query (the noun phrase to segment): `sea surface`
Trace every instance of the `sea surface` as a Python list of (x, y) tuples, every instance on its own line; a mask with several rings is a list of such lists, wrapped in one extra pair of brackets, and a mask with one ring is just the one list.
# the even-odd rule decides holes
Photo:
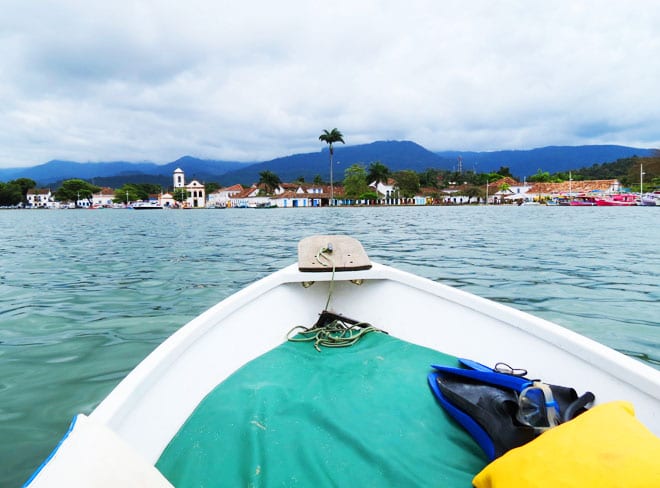
[(0, 487), (20, 486), (56, 445), (76, 412), (89, 413), (140, 360), (174, 331), (212, 305), (250, 283), (296, 260), (297, 241), (312, 234), (347, 234), (360, 239), (372, 259), (490, 298), (555, 322), (604, 343), (660, 370), (660, 210), (652, 207), (615, 208), (466, 206), (462, 207), (426, 207), (182, 210), (0, 210)]

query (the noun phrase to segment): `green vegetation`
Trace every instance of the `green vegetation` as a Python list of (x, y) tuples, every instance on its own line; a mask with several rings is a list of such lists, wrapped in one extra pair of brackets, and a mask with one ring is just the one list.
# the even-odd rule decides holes
[(36, 182), (27, 178), (20, 178), (4, 183), (0, 182), (0, 206), (14, 206), (27, 203), (27, 191), (36, 187)]
[(395, 172), (393, 177), (397, 182), (400, 195), (405, 198), (411, 198), (418, 194), (420, 187), (420, 181), (419, 176), (416, 172), (409, 170)]
[(640, 164), (643, 168), (644, 175), (644, 188), (649, 189), (660, 187), (660, 151), (656, 151), (652, 156), (642, 158), (638, 157), (626, 158), (609, 163), (595, 164), (587, 168), (575, 169), (570, 172), (559, 172), (552, 174), (539, 170), (536, 175), (530, 177), (528, 181), (540, 181), (559, 182), (566, 181), (570, 178), (574, 181), (591, 180), (618, 179), (624, 187), (629, 187), (635, 191), (639, 190), (640, 180)]
[(188, 196), (188, 191), (184, 188), (175, 188), (172, 194), (174, 200), (180, 204), (186, 200)]
[(204, 184), (205, 190), (205, 191), (207, 195), (216, 191), (221, 188), (220, 184), (216, 182), (209, 182)]
[(631, 158), (620, 159), (614, 162), (599, 164), (595, 164), (590, 167), (574, 170), (571, 175), (574, 180), (588, 180), (611, 179), (617, 179), (622, 180), (633, 166), (637, 165), (640, 158), (635, 157)]
[(149, 199), (149, 195), (158, 194), (162, 192), (162, 189), (160, 185), (147, 183), (127, 183), (115, 191), (114, 203), (127, 203), (131, 201), (143, 200), (145, 201)]
[(77, 207), (79, 200), (86, 199), (91, 202), (92, 195), (100, 190), (101, 188), (81, 179), (70, 179), (63, 182), (61, 187), (54, 194), (55, 199), (62, 201), (68, 201), (75, 202)]
[(27, 193), (30, 189), (36, 188), (36, 183), (34, 180), (27, 178), (19, 178), (8, 183), (18, 186), (25, 201)]
[(643, 178), (643, 187), (644, 191), (656, 189), (660, 189), (660, 151), (657, 151), (652, 157), (642, 158), (637, 158), (634, 164), (630, 167), (626, 176), (621, 178), (622, 184), (629, 186), (635, 190), (639, 190), (640, 180), (640, 166), (644, 173)]
[(548, 172), (544, 172), (540, 169), (538, 169), (536, 174), (529, 177), (527, 181), (531, 182), (546, 183), (558, 183), (562, 182), (567, 181), (571, 178), (575, 181), (579, 180), (590, 179), (614, 179), (612, 178), (582, 178), (579, 174), (571, 172), (567, 173), (561, 172), (551, 174)]
[(423, 172), (419, 173), (420, 184), (422, 187), (438, 189), (442, 186), (442, 183), (445, 179), (445, 175), (447, 172), (437, 169), (429, 168)]
[(368, 184), (374, 183), (387, 183), (388, 179), (391, 174), (389, 168), (379, 161), (374, 161), (369, 166), (368, 173), (366, 177)]
[(12, 185), (11, 182), (7, 183), (0, 183), (0, 206), (16, 206), (22, 202), (22, 195), (20, 189), (17, 185)]
[(260, 177), (259, 184), (265, 186), (266, 194), (271, 195), (278, 187), (281, 183), (280, 177), (273, 172), (268, 170), (266, 170), (259, 173)]
[(367, 182), (367, 173), (364, 167), (358, 164), (354, 164), (347, 169), (346, 169), (344, 174), (345, 176), (343, 183), (344, 187), (344, 194), (347, 199), (362, 199), (364, 195), (371, 191)]

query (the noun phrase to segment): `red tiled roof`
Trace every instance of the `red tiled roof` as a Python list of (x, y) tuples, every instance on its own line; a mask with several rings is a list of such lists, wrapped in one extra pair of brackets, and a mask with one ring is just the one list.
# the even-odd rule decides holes
[(606, 191), (619, 184), (618, 180), (614, 179), (610, 179), (608, 180), (596, 180), (574, 181), (570, 182), (566, 181), (558, 183), (534, 183), (527, 192), (529, 193), (557, 194), (580, 193), (587, 193), (595, 191)]
[(287, 190), (282, 193), (272, 198), (274, 198), (278, 199), (283, 198), (305, 198), (307, 194), (299, 194), (292, 190)]
[(520, 186), (520, 182), (510, 177), (505, 177), (493, 182), (489, 182), (489, 187), (496, 187), (498, 188), (505, 184), (509, 185), (510, 186)]
[(421, 187), (419, 193), (422, 196), (432, 196), (441, 193), (441, 190), (431, 187)]
[(255, 190), (257, 188), (252, 187), (250, 188), (246, 188), (236, 194), (231, 196), (231, 198), (246, 198), (250, 196)]
[(216, 191), (216, 193), (219, 192), (241, 191), (243, 191), (243, 189), (242, 185), (238, 184), (234, 184), (234, 185), (227, 187), (222, 188)]
[(304, 185), (303, 184), (293, 183), (280, 183), (280, 187), (284, 189), (285, 190), (296, 190), (300, 187)]

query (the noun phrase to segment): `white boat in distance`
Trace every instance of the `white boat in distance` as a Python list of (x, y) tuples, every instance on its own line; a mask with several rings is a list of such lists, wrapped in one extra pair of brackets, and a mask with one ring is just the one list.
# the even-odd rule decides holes
[(643, 195), (641, 199), (641, 205), (648, 206), (660, 206), (660, 191), (653, 191), (655, 192), (650, 192)]
[(137, 202), (135, 203), (128, 208), (130, 208), (134, 210), (151, 210), (164, 209), (164, 206), (160, 204), (157, 202)]
[[(564, 328), (521, 311), (397, 269), (370, 261), (359, 242), (346, 236), (325, 235), (306, 238), (299, 243), (298, 262), (259, 280), (214, 306), (181, 328), (150, 354), (87, 416), (79, 414), (61, 444), (26, 484), (33, 487), (90, 486), (186, 486), (173, 475), (186, 476), (185, 462), (203, 462), (206, 454), (186, 447), (193, 461), (172, 461), (174, 473), (165, 473), (163, 455), (172, 452), (173, 441), (186, 436), (178, 432), (194, 423), (189, 418), (215, 394), (230, 415), (239, 415), (253, 397), (274, 388), (275, 377), (299, 366), (305, 378), (299, 395), (289, 392), (278, 413), (266, 414), (268, 400), (254, 401), (255, 412), (245, 417), (246, 435), (238, 434), (236, 445), (220, 434), (214, 442), (227, 451), (213, 458), (212, 465), (241, 451), (248, 460), (257, 457), (256, 465), (242, 467), (232, 464), (226, 469), (247, 483), (260, 484), (252, 478), (268, 475), (269, 470), (293, 458), (319, 477), (321, 485), (342, 485), (341, 477), (360, 463), (358, 457), (324, 449), (325, 444), (301, 445), (303, 432), (271, 453), (242, 445), (257, 436), (281, 434), (276, 427), (285, 409), (298, 407), (304, 390), (312, 384), (321, 404), (301, 412), (313, 423), (318, 422), (311, 430), (323, 431), (336, 413), (341, 433), (326, 436), (329, 441), (352, 439), (352, 428), (340, 428), (355, 415), (360, 416), (357, 426), (376, 422), (377, 440), (361, 452), (366, 458), (365, 467), (394, 485), (397, 475), (408, 476), (409, 466), (396, 449), (422, 424), (431, 431), (444, 415), (434, 400), (425, 379), (431, 364), (423, 360), (419, 365), (419, 403), (430, 403), (423, 419), (412, 419), (409, 429), (399, 430), (379, 415), (399, 416), (388, 412), (399, 393), (367, 388), (380, 378), (366, 377), (373, 370), (380, 376), (391, 373), (403, 379), (404, 371), (387, 369), (389, 355), (384, 351), (352, 368), (333, 368), (329, 363), (318, 370), (319, 378), (302, 358), (324, 361), (331, 357), (350, 357), (355, 348), (314, 350), (313, 344), (286, 342), (294, 326), (313, 326), (322, 310), (373, 325), (390, 335), (369, 334), (403, 342), (412, 351), (422, 345), (431, 357), (445, 354), (472, 359), (491, 366), (502, 361), (529, 371), (529, 377), (594, 393), (597, 404), (622, 399), (634, 404), (636, 415), (655, 435), (660, 435), (660, 371)], [(223, 401), (215, 389), (248, 370), (251, 364), (258, 365), (258, 380), (248, 380), (243, 402)], [(350, 399), (348, 410), (336, 412), (333, 401), (343, 401), (341, 388), (322, 393), (325, 382), (337, 377), (359, 379), (361, 398)], [(300, 356), (277, 374), (269, 375), (271, 366), (262, 360), (285, 345), (298, 348)], [(405, 410), (418, 408), (415, 400), (399, 411), (405, 417)], [(386, 450), (385, 459), (377, 459), (379, 446)], [(216, 485), (225, 486), (222, 471)], [(377, 407), (361, 410), (371, 400)], [(296, 485), (290, 480), (280, 480), (281, 485)], [(387, 401), (378, 399), (380, 394), (389, 395)], [(414, 461), (421, 466), (425, 460), (418, 457)], [(433, 457), (433, 448), (422, 453)], [(187, 486), (202, 484), (191, 480)], [(200, 430), (213, 431), (214, 425)], [(220, 423), (223, 417), (211, 415)], [(199, 442), (189, 438), (192, 447)]]

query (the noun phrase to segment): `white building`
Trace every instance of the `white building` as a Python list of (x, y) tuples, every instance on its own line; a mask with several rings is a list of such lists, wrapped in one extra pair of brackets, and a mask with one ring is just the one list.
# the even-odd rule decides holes
[(295, 191), (287, 191), (277, 196), (274, 200), (276, 206), (283, 208), (296, 207), (309, 207), (313, 206), (317, 207), (321, 205), (321, 200), (317, 198), (311, 198), (311, 195), (303, 191), (299, 192)]
[(28, 207), (35, 208), (47, 208), (53, 206), (53, 198), (50, 189), (29, 189), (27, 195)]
[(183, 206), (187, 208), (204, 208), (206, 203), (205, 189), (204, 185), (196, 180), (186, 183), (184, 173), (182, 169), (178, 168), (173, 173), (174, 190), (176, 194), (177, 189), (185, 189), (187, 197), (183, 202)]
[(398, 195), (398, 190), (397, 185), (395, 180), (389, 177), (387, 182), (376, 181), (372, 182), (369, 186), (375, 190), (378, 194), (380, 198), (384, 199), (391, 203)]
[(160, 195), (159, 204), (163, 206), (163, 207), (167, 207), (174, 208), (176, 203), (171, 193), (164, 193)]
[(227, 206), (232, 197), (239, 194), (243, 192), (243, 188), (240, 184), (236, 184), (229, 187), (221, 188), (208, 195), (207, 207)]
[(253, 208), (261, 206), (270, 206), (271, 202), (271, 198), (268, 196), (259, 196), (260, 190), (258, 187), (254, 186), (253, 187), (244, 189), (240, 192), (232, 195), (227, 203), (227, 207), (238, 208)]
[(99, 192), (92, 195), (92, 205), (95, 207), (109, 207), (113, 206), (114, 201), (115, 193), (113, 189), (108, 187), (103, 187)]

